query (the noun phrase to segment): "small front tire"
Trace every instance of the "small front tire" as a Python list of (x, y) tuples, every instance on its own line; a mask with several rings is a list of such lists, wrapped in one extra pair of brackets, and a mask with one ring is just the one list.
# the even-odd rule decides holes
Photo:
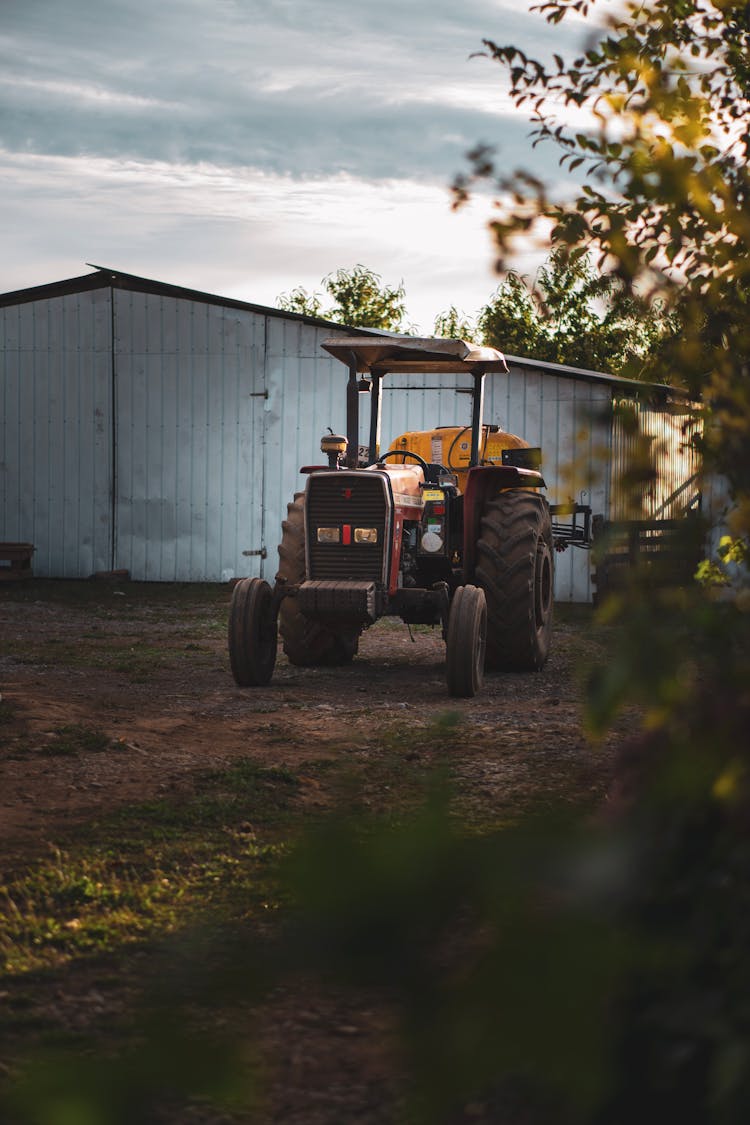
[(483, 683), (487, 629), (487, 609), (484, 590), (472, 585), (458, 587), (454, 595), (449, 615), (446, 648), (446, 676), (449, 693), (454, 697), (469, 698), (477, 694)]
[(238, 582), (234, 588), (231, 601), (228, 626), (228, 641), (231, 671), (235, 681), (240, 687), (265, 685), (270, 681), (275, 665), (277, 649), (277, 617), (273, 602), (273, 593), (268, 583), (260, 578), (244, 578)]

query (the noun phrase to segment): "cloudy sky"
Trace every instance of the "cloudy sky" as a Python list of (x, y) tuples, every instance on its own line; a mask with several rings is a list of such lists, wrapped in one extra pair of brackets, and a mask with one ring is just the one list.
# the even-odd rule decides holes
[(577, 19), (553, 29), (529, 9), (529, 0), (0, 0), (0, 217), (3, 239), (1, 292), (87, 273), (87, 262), (268, 305), (298, 284), (314, 290), (326, 273), (362, 262), (392, 284), (404, 280), (411, 323), (429, 333), (435, 314), (453, 304), (472, 314), (487, 300), (497, 283), (486, 229), (490, 199), (480, 197), (458, 215), (450, 210), (449, 184), (466, 165), (465, 153), (478, 142), (494, 143), (504, 165), (533, 167), (549, 178), (559, 174), (553, 152), (531, 152), (526, 121), (515, 112), (503, 90), (500, 69), (485, 58), (471, 58), (484, 37), (521, 46), (537, 56), (576, 49), (591, 30)]

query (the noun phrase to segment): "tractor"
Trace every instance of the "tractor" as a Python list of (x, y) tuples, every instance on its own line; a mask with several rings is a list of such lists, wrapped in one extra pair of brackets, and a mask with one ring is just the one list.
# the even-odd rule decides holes
[[(307, 487), (290, 502), (279, 549), (279, 567), (273, 587), (261, 578), (242, 578), (233, 589), (228, 628), (230, 664), (236, 684), (246, 686), (268, 684), (275, 665), (279, 631), (288, 660), (295, 665), (338, 665), (353, 660), (362, 631), (386, 615), (398, 616), (407, 624), (440, 625), (446, 645), (446, 686), (453, 697), (472, 697), (479, 691), (486, 670), (535, 671), (547, 662), (553, 611), (553, 533), (549, 506), (541, 491), (540, 454), (523, 440), (483, 422), (484, 383), (487, 373), (508, 370), (500, 352), (461, 341), (378, 336), (326, 339), (321, 346), (348, 368), (346, 435), (326, 434), (320, 444), (327, 463), (302, 467)], [(381, 454), (380, 429), (383, 379), (409, 373), (436, 377), (470, 375), (471, 424), (402, 434)], [(369, 445), (360, 446), (359, 397), (370, 400)]]

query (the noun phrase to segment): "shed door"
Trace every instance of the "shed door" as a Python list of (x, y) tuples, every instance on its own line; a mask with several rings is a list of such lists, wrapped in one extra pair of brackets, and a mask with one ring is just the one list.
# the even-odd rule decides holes
[(115, 567), (129, 569), (132, 579), (152, 581), (228, 581), (231, 577), (261, 574), (262, 555), (262, 431), (265, 397), (264, 318), (250, 312), (157, 295), (115, 290), (116, 529)]

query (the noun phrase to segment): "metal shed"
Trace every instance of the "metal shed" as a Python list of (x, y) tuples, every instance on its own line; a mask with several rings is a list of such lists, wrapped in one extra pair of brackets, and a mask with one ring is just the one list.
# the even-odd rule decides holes
[[(320, 347), (324, 339), (358, 332), (324, 321), (100, 268), (83, 276), (0, 296), (0, 541), (34, 542), (34, 574), (51, 577), (86, 577), (98, 571), (127, 570), (133, 579), (152, 581), (221, 581), (244, 575), (275, 576), (280, 526), (289, 500), (304, 485), (299, 466), (320, 460), (319, 440), (329, 426), (338, 433), (345, 425), (345, 369)], [(626, 442), (618, 427), (616, 403), (631, 401), (662, 444), (664, 495), (650, 498), (654, 511), (696, 473), (693, 453), (686, 449), (680, 426), (681, 397), (670, 388), (633, 383), (604, 374), (507, 356), (509, 371), (487, 377), (486, 418), (542, 447), (551, 502), (580, 501), (607, 518), (618, 511), (611, 470)], [(468, 422), (469, 398), (456, 393), (461, 383), (436, 385), (428, 374), (408, 382), (395, 378), (384, 395), (382, 423), (386, 443), (404, 430)], [(561, 601), (591, 600), (590, 562), (585, 551), (570, 549), (557, 558), (556, 595)]]

